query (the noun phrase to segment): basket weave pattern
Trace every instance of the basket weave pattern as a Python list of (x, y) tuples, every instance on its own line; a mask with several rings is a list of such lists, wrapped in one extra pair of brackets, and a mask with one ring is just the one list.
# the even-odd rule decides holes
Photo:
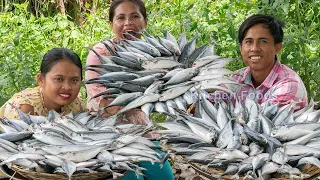
[[(11, 169), (18, 173), (22, 176), (28, 179), (37, 180), (68, 180), (68, 176), (65, 174), (56, 174), (42, 173), (33, 171), (25, 170), (16, 165), (12, 165)], [(112, 173), (108, 172), (100, 172), (96, 173), (81, 173), (72, 175), (71, 178), (73, 180), (88, 180), (107, 179), (112, 179)]]
[[(193, 168), (197, 171), (196, 172), (205, 177), (210, 179), (211, 174), (220, 175), (222, 175), (224, 171), (219, 169), (213, 168), (209, 168), (205, 171), (201, 170), (200, 165), (201, 164), (195, 163), (190, 163), (192, 168)], [(310, 175), (302, 179), (306, 180), (313, 180), (320, 176), (320, 169), (317, 167), (313, 165), (307, 165), (302, 168), (302, 172), (305, 174), (306, 174)], [(272, 174), (271, 179), (276, 180), (290, 180), (290, 177), (287, 175), (275, 173), (276, 174)], [(232, 175), (224, 175), (226, 176), (222, 176), (222, 178), (227, 180), (231, 180)], [(240, 180), (244, 179), (244, 176), (239, 176), (239, 178)]]

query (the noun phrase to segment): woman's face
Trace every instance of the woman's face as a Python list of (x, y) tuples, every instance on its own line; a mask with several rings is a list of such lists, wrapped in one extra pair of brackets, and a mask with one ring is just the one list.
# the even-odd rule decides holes
[(38, 82), (41, 87), (44, 100), (44, 105), (48, 110), (53, 109), (60, 113), (62, 106), (67, 105), (74, 101), (78, 95), (81, 85), (81, 69), (70, 61), (62, 59), (58, 61), (44, 77), (40, 74), (37, 75)]
[(112, 22), (110, 22), (110, 25), (114, 34), (116, 35), (116, 38), (123, 39), (132, 39), (127, 35), (122, 34), (126, 32), (127, 32), (133, 35), (138, 38), (141, 38), (141, 34), (134, 33), (140, 31), (144, 29), (147, 25), (147, 19), (144, 19), (144, 18), (140, 11), (139, 6), (132, 2), (128, 1), (127, 1), (120, 4), (115, 8), (114, 15)]

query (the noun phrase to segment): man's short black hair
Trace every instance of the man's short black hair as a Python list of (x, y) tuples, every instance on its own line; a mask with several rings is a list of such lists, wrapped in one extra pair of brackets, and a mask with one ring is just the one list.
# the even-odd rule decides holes
[(284, 24), (282, 21), (278, 20), (274, 17), (270, 15), (261, 14), (257, 14), (251, 16), (244, 21), (239, 28), (238, 35), (238, 40), (240, 44), (241, 44), (248, 30), (249, 29), (253, 26), (257, 24), (264, 24), (270, 31), (270, 32), (274, 38), (276, 44), (282, 42), (283, 42), (283, 30)]

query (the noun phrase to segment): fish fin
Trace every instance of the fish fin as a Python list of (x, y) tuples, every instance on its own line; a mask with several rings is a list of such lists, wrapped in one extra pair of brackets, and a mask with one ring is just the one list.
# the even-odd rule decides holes
[[(107, 62), (102, 58), (105, 57), (100, 54), (95, 50), (91, 47), (86, 47), (88, 46), (84, 47), (85, 48), (94, 52), (102, 64), (106, 64), (109, 62)], [(105, 58), (107, 58), (106, 55)]]
[(8, 102), (8, 104), (9, 104), (16, 109), (19, 115), (21, 120), (22, 120), (29, 125), (33, 123), (31, 119), (29, 114), (27, 114), (22, 111), (16, 106), (13, 104)]
[(118, 179), (118, 177), (122, 177), (123, 175), (123, 174), (115, 172), (112, 171), (113, 180), (114, 179)]
[(121, 34), (130, 36), (130, 39), (131, 37), (133, 41), (142, 41), (140, 39), (131, 34), (127, 32), (125, 32)]
[(112, 56), (116, 56), (120, 57), (117, 52), (112, 49), (107, 43), (102, 41), (101, 43), (104, 44), (104, 45), (108, 50)]
[(172, 154), (170, 150), (166, 153), (166, 154), (162, 156), (162, 158), (160, 162), (160, 165), (159, 166), (161, 170), (164, 164), (167, 160)]
[(137, 178), (138, 179), (140, 179), (140, 176), (146, 176), (140, 171), (141, 170), (137, 168), (135, 171), (134, 171)]
[(237, 172), (236, 174), (231, 177), (230, 179), (237, 179), (238, 180), (239, 178), (239, 176)]

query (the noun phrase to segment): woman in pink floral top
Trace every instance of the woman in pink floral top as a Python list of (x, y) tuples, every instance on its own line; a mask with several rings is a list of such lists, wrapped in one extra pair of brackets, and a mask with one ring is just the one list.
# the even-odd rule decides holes
[[(122, 33), (126, 32), (131, 34), (138, 38), (141, 38), (141, 34), (135, 33), (145, 28), (147, 24), (146, 9), (144, 4), (142, 0), (114, 0), (111, 5), (109, 11), (109, 20), (111, 28), (116, 37), (111, 40), (115, 43), (117, 43), (118, 39), (131, 39)], [(159, 163), (139, 162), (138, 165), (146, 169), (143, 173), (145, 175), (137, 178), (135, 174), (131, 172), (126, 174), (125, 176), (120, 179), (124, 180), (147, 179), (160, 180), (165, 179), (169, 180), (174, 179), (173, 173), (169, 163), (167, 160), (161, 168)], [(88, 98), (87, 106), (89, 110), (98, 110), (99, 107), (104, 108), (114, 100), (112, 99), (104, 100), (101, 96), (92, 100), (92, 97), (106, 90), (106, 88), (101, 87), (97, 84), (87, 84), (86, 86)], [(145, 116), (147, 115), (139, 109), (133, 109), (126, 112), (124, 117), (124, 123), (143, 124), (147, 124), (149, 121), (149, 117)], [(91, 51), (87, 58), (86, 65), (97, 65), (101, 63), (97, 56)], [(106, 56), (110, 56), (110, 53), (101, 42), (92, 48), (100, 54)], [(96, 78), (101, 75), (93, 71), (86, 71), (86, 75), (85, 79), (90, 80), (88, 79)], [(121, 107), (106, 108), (107, 113), (103, 116), (109, 116), (118, 112)], [(114, 48), (110, 42), (106, 41), (112, 48)]]
[[(109, 13), (109, 19), (110, 25), (112, 30), (116, 37), (110, 40), (117, 44), (119, 39), (130, 39), (132, 38), (123, 33), (129, 33), (137, 38), (141, 38), (141, 34), (136, 32), (146, 28), (147, 24), (147, 18), (145, 6), (143, 2), (139, 0), (124, 0), (113, 2), (110, 8)], [(106, 87), (100, 87), (99, 84), (86, 84), (87, 94), (87, 107), (89, 110), (96, 111), (101, 107), (105, 107), (113, 101), (113, 99), (103, 99), (102, 96), (92, 99), (92, 97), (106, 90)], [(134, 109), (125, 113), (125, 118), (130, 122), (136, 124), (148, 124), (148, 119), (144, 113), (138, 109)], [(102, 64), (98, 58), (92, 51), (90, 51), (86, 61), (86, 65), (97, 65)], [(105, 56), (110, 56), (110, 53), (102, 43), (99, 43), (92, 48), (98, 53)], [(105, 117), (115, 114), (122, 108), (117, 106), (115, 107), (111, 107), (106, 109)], [(86, 71), (85, 79), (87, 80), (98, 77), (101, 75), (93, 71)], [(105, 41), (106, 43), (114, 49), (112, 45), (109, 41)]]
[(16, 94), (3, 105), (0, 109), (0, 117), (6, 117), (12, 119), (20, 119), (17, 111), (12, 105), (21, 109), (24, 113), (28, 113), (35, 115), (47, 116), (50, 109), (52, 109), (63, 115), (70, 113), (70, 112), (79, 113), (86, 110), (85, 106), (81, 99), (78, 96), (81, 85), (82, 77), (82, 66), (81, 61), (78, 55), (69, 49), (63, 48), (53, 48), (45, 54), (41, 64), (40, 71), (37, 75), (38, 87), (26, 89)]

